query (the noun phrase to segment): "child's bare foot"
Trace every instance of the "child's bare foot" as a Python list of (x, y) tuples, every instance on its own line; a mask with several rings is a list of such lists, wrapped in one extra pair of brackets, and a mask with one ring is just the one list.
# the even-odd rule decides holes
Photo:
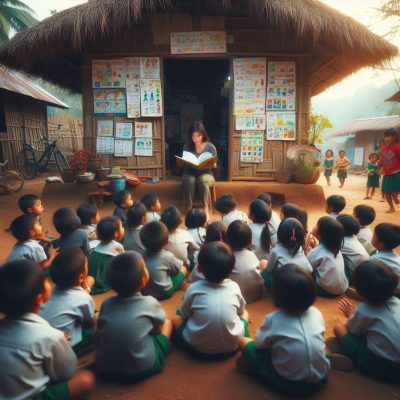
[(389, 208), (391, 209), (386, 210), (386, 213), (394, 213), (395, 211), (395, 209), (393, 208)]

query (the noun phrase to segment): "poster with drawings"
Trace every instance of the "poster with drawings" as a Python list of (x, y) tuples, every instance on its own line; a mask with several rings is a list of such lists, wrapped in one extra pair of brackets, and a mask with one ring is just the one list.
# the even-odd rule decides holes
[(291, 86), (289, 85), (295, 86), (296, 82), (296, 62), (268, 62), (268, 86), (272, 85), (273, 86), (277, 85), (282, 86)]
[(114, 152), (114, 156), (117, 157), (128, 157), (132, 156), (133, 150), (133, 141), (131, 140), (115, 139)]
[(126, 91), (127, 113), (127, 118), (138, 118), (141, 116), (140, 109), (140, 79), (130, 79), (130, 78), (126, 80)]
[(267, 111), (277, 110), (286, 111), (290, 111), (295, 110), (296, 106), (296, 66), (295, 62), (268, 62), (268, 77), (267, 94), (266, 107)]
[(202, 54), (223, 53), (227, 53), (226, 38), (226, 31), (198, 31), (196, 32), (173, 32), (170, 34), (171, 54)]
[(158, 57), (141, 57), (140, 72), (140, 78), (143, 79), (159, 79), (160, 77), (160, 58)]
[(107, 137), (97, 136), (96, 143), (96, 152), (99, 154), (113, 154), (114, 152), (114, 138), (112, 137)]
[(264, 131), (243, 131), (242, 134), (241, 140), (240, 161), (250, 163), (259, 163), (263, 161), (263, 151), (264, 135)]
[(122, 115), (126, 115), (126, 97), (124, 89), (93, 89), (94, 105), (94, 114), (97, 115), (107, 114)]
[(128, 139), (132, 139), (133, 135), (133, 125), (132, 123), (118, 122), (116, 124), (115, 137), (117, 138)]
[(141, 103), (141, 116), (148, 116), (157, 117), (162, 116), (162, 102), (161, 87), (161, 83), (160, 79), (140, 79)]
[(151, 138), (135, 138), (135, 156), (152, 156), (153, 154), (153, 143)]
[(141, 58), (139, 57), (126, 57), (128, 58), (124, 58), (124, 76), (126, 80), (129, 79), (140, 79), (140, 74)]
[(145, 137), (148, 138), (152, 138), (152, 123), (150, 122), (135, 122), (135, 138)]
[(92, 60), (92, 88), (125, 88), (124, 63), (124, 59), (110, 59), (108, 60)]
[(236, 118), (236, 130), (265, 130), (266, 124), (266, 120), (265, 122), (266, 116), (264, 115), (237, 115)]
[(97, 123), (97, 135), (100, 136), (107, 136), (112, 137), (113, 135), (113, 120), (98, 120)]
[(296, 112), (267, 112), (267, 140), (296, 140)]

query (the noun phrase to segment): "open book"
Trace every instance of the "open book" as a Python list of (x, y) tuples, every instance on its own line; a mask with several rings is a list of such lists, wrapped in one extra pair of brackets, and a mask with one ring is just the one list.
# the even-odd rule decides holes
[(202, 153), (199, 157), (197, 157), (192, 153), (187, 151), (183, 151), (182, 157), (176, 156), (175, 157), (180, 160), (184, 162), (184, 164), (190, 168), (196, 169), (197, 170), (201, 170), (205, 168), (210, 167), (216, 162), (216, 157), (211, 154), (210, 152), (206, 152)]

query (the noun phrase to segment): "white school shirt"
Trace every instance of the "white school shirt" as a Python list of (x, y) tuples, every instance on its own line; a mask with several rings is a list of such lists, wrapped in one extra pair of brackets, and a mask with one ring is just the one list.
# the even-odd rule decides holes
[(42, 318), (38, 314), (28, 313), (18, 317), (7, 317), (0, 321), (0, 399), (7, 399), (20, 400), (34, 397), (44, 391), (50, 382), (59, 382), (69, 379), (75, 371), (77, 359), (71, 347), (65, 338), (63, 332), (52, 327)]
[(215, 283), (205, 280), (200, 280), (192, 284), (187, 290), (183, 298), (181, 310), (182, 310), (182, 318), (187, 321), (186, 326), (182, 333), (184, 340), (197, 350), (203, 353), (211, 354), (231, 352), (237, 350), (239, 340), (244, 336), (244, 326), (239, 316), (243, 313), (246, 302), (241, 294), (240, 289), (236, 282), (226, 279), (219, 283)]
[(147, 222), (158, 221), (160, 221), (161, 218), (160, 215), (153, 211), (147, 211)]
[(111, 240), (113, 241), (107, 243), (99, 241), (101, 242), (96, 246), (94, 250), (98, 253), (103, 254), (114, 256), (116, 256), (125, 252), (124, 248), (122, 244), (114, 240)]
[(47, 321), (53, 327), (71, 335), (70, 344), (74, 346), (82, 341), (82, 326), (94, 318), (95, 308), (94, 302), (91, 296), (82, 287), (77, 286), (66, 289), (55, 286), (52, 290), (50, 299), (39, 308), (39, 315)]
[(276, 233), (278, 229), (281, 222), (280, 217), (276, 211), (271, 210), (271, 218), (269, 222), (269, 223), (273, 228), (275, 231)]
[(279, 243), (272, 249), (266, 268), (268, 271), (273, 272), (283, 266), (289, 263), (294, 263), (308, 271), (313, 273), (313, 269), (304, 252), (301, 246), (298, 252), (293, 256), (291, 255), (286, 247)]
[(321, 243), (312, 250), (308, 256), (308, 259), (316, 274), (316, 282), (320, 287), (328, 292), (337, 295), (342, 294), (348, 289), (348, 281), (345, 274), (343, 257), (340, 251), (338, 253), (335, 258), (333, 253), (326, 248), (322, 243)]
[(392, 250), (381, 250), (372, 256), (371, 255), (371, 260), (379, 260), (381, 261), (389, 267), (399, 278), (399, 282), (395, 291), (396, 294), (400, 294), (400, 256), (397, 254)]
[(271, 349), (271, 356), (273, 365), (277, 372), (284, 378), (291, 381), (296, 381), (317, 382), (326, 376), (330, 368), (330, 363), (325, 354), (325, 347), (324, 338), (325, 326), (323, 317), (320, 311), (316, 308), (312, 306), (302, 314), (291, 314), (283, 310), (278, 310), (267, 315), (254, 339), (254, 345), (257, 350), (267, 349)]
[(245, 249), (233, 252), (235, 257), (235, 264), (233, 269), (228, 278), (234, 281), (239, 285), (242, 295), (247, 303), (251, 303), (260, 297), (264, 290), (264, 280), (260, 274), (259, 261), (256, 255), (252, 251)]
[(125, 251), (136, 251), (140, 253), (141, 255), (145, 252), (145, 248), (141, 241), (140, 236), (140, 231), (144, 225), (140, 225), (140, 226), (132, 228), (126, 228), (125, 230), (123, 244)]
[(360, 303), (357, 307), (354, 315), (347, 323), (347, 327), (349, 332), (357, 336), (365, 336), (367, 341), (367, 348), (374, 354), (387, 360), (400, 363), (400, 300), (393, 296), (383, 304), (373, 304), (366, 302)]
[(200, 248), (204, 242), (206, 234), (206, 229), (203, 227), (198, 227), (200, 228), (188, 229), (188, 232), (192, 237), (198, 248)]
[(205, 279), (204, 274), (198, 270), (198, 265), (197, 262), (190, 274), (189, 278), (189, 282), (192, 283), (193, 283), (199, 280), (204, 279)]
[(18, 260), (30, 260), (35, 262), (39, 264), (47, 260), (47, 256), (43, 248), (38, 241), (31, 239), (24, 242), (17, 242), (13, 247), (7, 258), (7, 262)]
[(365, 227), (361, 227), (359, 232), (356, 236), (357, 238), (364, 247), (366, 250), (368, 254), (376, 250), (374, 246), (372, 245), (371, 241), (373, 234), (372, 230), (367, 226), (363, 226)]
[(189, 251), (191, 253), (199, 249), (189, 232), (186, 229), (178, 228), (174, 231), (169, 233), (169, 237), (168, 242), (164, 249), (171, 252), (186, 265), (189, 265), (188, 255)]
[(328, 213), (328, 215), (329, 216), (335, 219), (339, 216), (339, 213), (335, 212), (332, 212)]
[(361, 262), (370, 259), (369, 255), (362, 244), (361, 244), (355, 235), (350, 236), (344, 236), (343, 243), (340, 250), (342, 254), (345, 264), (350, 270), (353, 273), (355, 269)]
[(247, 214), (240, 210), (236, 209), (228, 213), (223, 216), (222, 221), (226, 228), (228, 228), (230, 224), (234, 221), (239, 220), (245, 223), (246, 224), (250, 224), (251, 222), (247, 216)]
[[(251, 223), (249, 226), (252, 232), (252, 243), (251, 250), (255, 253), (259, 260), (264, 259), (268, 259), (270, 255), (270, 253), (262, 249), (260, 242), (261, 235), (263, 230), (266, 225), (262, 223)], [(270, 227), (268, 224), (268, 228), (270, 231)], [(271, 246), (272, 248), (272, 244), (271, 242)], [(276, 232), (275, 235), (276, 237)]]

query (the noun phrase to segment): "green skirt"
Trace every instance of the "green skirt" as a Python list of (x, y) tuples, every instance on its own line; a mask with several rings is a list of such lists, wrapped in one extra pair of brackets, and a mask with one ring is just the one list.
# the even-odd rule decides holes
[(324, 176), (331, 176), (332, 174), (332, 169), (327, 170), (326, 168), (324, 171)]
[(379, 181), (380, 177), (377, 173), (376, 175), (368, 175), (367, 182), (367, 187), (373, 187), (378, 188), (379, 186)]
[(395, 193), (400, 192), (400, 171), (392, 175), (384, 175), (382, 182), (382, 192), (387, 193), (393, 192)]
[(261, 275), (264, 280), (264, 284), (268, 291), (269, 290), (270, 292), (271, 288), (274, 275), (274, 272), (268, 271), (265, 268), (261, 273)]
[(106, 276), (106, 269), (113, 256), (96, 252), (94, 249), (88, 256), (88, 265), (89, 275), (94, 277), (95, 283), (91, 290), (91, 294), (97, 294), (105, 292), (111, 289), (111, 287), (107, 281)]
[(347, 170), (338, 170), (337, 173), (337, 177), (340, 178), (347, 178)]

